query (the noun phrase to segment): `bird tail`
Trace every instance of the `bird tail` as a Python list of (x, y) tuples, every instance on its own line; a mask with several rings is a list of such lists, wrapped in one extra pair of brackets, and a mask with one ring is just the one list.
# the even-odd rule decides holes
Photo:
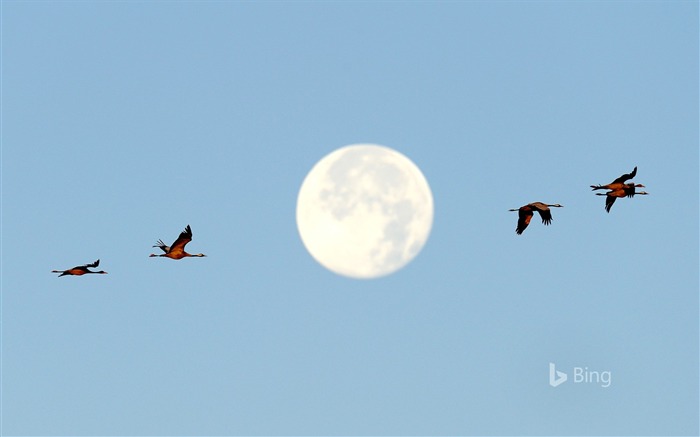
[(601, 185), (591, 185), (592, 190), (596, 190), (603, 189), (605, 188)]

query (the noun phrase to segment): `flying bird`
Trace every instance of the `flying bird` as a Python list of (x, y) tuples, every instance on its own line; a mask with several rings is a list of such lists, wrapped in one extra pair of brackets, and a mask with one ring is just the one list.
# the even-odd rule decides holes
[(509, 211), (519, 211), (519, 218), (516, 229), (516, 233), (520, 235), (528, 226), (535, 211), (537, 211), (540, 215), (544, 225), (549, 225), (553, 219), (549, 207), (564, 207), (559, 204), (547, 204), (540, 202), (534, 202), (527, 205), (525, 205), (517, 209), (510, 209)]
[(630, 184), (623, 184), (623, 186), (614, 190), (609, 191), (606, 193), (597, 193), (595, 195), (606, 196), (605, 210), (609, 213), (611, 209), (617, 198), (629, 197), (630, 199), (636, 195), (648, 195), (649, 193), (642, 191), (637, 192), (636, 189), (638, 187), (645, 187), (641, 184), (628, 183)]
[(625, 181), (626, 181), (635, 177), (637, 172), (637, 168), (636, 165), (631, 173), (625, 174), (622, 175), (609, 184), (605, 185), (593, 185), (589, 186), (594, 190), (605, 189), (611, 190), (615, 190), (620, 189), (625, 187)]
[(189, 224), (179, 236), (171, 246), (167, 246), (160, 238), (155, 245), (151, 247), (158, 247), (165, 253), (161, 254), (150, 254), (150, 257), (165, 257), (177, 260), (187, 257), (203, 257), (207, 256), (201, 253), (197, 254), (188, 254), (184, 249), (186, 244), (192, 240), (192, 232)]
[(71, 275), (80, 276), (86, 274), (108, 274), (104, 271), (92, 271), (88, 268), (94, 268), (98, 267), (100, 261), (99, 259), (92, 263), (74, 267), (70, 269), (61, 271), (62, 270), (52, 270), (52, 273), (62, 273), (58, 277), (66, 275)]

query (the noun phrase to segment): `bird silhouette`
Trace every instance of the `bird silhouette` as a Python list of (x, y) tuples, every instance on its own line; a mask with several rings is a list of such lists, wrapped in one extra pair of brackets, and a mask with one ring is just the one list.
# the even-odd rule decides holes
[(630, 199), (636, 195), (648, 195), (649, 193), (642, 191), (637, 192), (636, 188), (645, 186), (641, 184), (628, 183), (630, 184), (625, 184), (621, 187), (607, 192), (608, 193), (597, 193), (595, 195), (606, 196), (605, 210), (609, 213), (611, 209), (617, 198), (629, 197)]
[(203, 257), (207, 256), (201, 253), (197, 254), (189, 254), (184, 249), (186, 244), (192, 240), (192, 232), (189, 224), (179, 236), (171, 246), (167, 246), (160, 238), (155, 245), (151, 247), (158, 247), (165, 253), (161, 254), (150, 254), (149, 257), (165, 257), (177, 260), (187, 257)]
[(80, 276), (86, 274), (108, 274), (104, 271), (92, 271), (88, 268), (94, 268), (98, 267), (100, 261), (99, 259), (92, 263), (74, 267), (70, 269), (66, 270), (52, 270), (52, 273), (62, 273), (58, 277), (66, 275), (71, 275)]
[(511, 209), (508, 211), (518, 211), (519, 217), (516, 229), (516, 233), (520, 235), (528, 226), (535, 211), (537, 211), (540, 215), (544, 225), (549, 225), (553, 219), (549, 207), (564, 207), (559, 204), (547, 204), (540, 202), (534, 202), (515, 209)]

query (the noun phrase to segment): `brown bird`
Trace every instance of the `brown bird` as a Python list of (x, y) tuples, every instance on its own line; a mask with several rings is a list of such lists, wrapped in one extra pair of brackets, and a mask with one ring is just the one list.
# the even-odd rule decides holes
[(516, 234), (522, 234), (529, 224), (534, 213), (536, 210), (540, 215), (544, 225), (549, 225), (552, 220), (551, 212), (549, 207), (564, 207), (559, 204), (547, 204), (540, 202), (534, 202), (516, 209), (510, 209), (509, 211), (519, 211), (519, 218), (516, 229)]
[(605, 185), (591, 185), (591, 188), (594, 190), (604, 189), (613, 190), (624, 188), (625, 184), (624, 183), (628, 180), (634, 178), (637, 172), (637, 168), (636, 165), (631, 173), (622, 175), (609, 184)]
[(52, 270), (52, 273), (62, 273), (58, 277), (66, 275), (73, 275), (80, 276), (86, 274), (108, 274), (104, 271), (92, 271), (88, 268), (96, 268), (99, 264), (100, 260), (99, 259), (92, 263), (74, 267), (70, 269), (61, 271), (62, 270)]
[(617, 189), (609, 191), (606, 193), (596, 193), (596, 195), (604, 196), (605, 194), (606, 198), (605, 210), (609, 213), (611, 209), (617, 198), (629, 197), (630, 199), (636, 195), (648, 195), (649, 193), (642, 191), (637, 192), (636, 189), (638, 187), (645, 187), (641, 184), (628, 183), (630, 184), (623, 184), (623, 186)]
[(177, 260), (187, 257), (203, 257), (207, 256), (201, 253), (197, 254), (188, 254), (184, 249), (186, 244), (192, 240), (192, 232), (189, 224), (170, 247), (165, 245), (162, 240), (158, 240), (157, 244), (151, 247), (159, 247), (164, 253), (159, 255), (157, 254), (150, 254), (150, 257), (166, 257)]

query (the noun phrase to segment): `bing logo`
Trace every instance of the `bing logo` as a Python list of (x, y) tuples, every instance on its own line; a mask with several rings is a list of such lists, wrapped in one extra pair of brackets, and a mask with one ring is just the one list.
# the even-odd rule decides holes
[(556, 387), (563, 383), (567, 381), (568, 377), (566, 373), (556, 370), (555, 364), (550, 362), (549, 365), (549, 383), (552, 387)]
[[(599, 371), (589, 370), (588, 367), (573, 367), (573, 383), (593, 383), (598, 384), (605, 389), (611, 385), (611, 371)], [(549, 384), (553, 387), (557, 387), (568, 380), (568, 375), (564, 372), (556, 370), (556, 366), (555, 363), (549, 362)]]

